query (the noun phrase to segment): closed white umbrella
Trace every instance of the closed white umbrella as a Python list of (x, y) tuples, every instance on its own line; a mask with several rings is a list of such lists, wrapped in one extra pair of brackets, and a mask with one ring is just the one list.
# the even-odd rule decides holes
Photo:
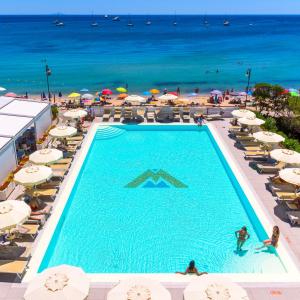
[(48, 180), (52, 177), (52, 169), (48, 167), (44, 166), (41, 166), (34, 165), (27, 167), (26, 167), (17, 172), (14, 176), (14, 181), (24, 186), (31, 187), (43, 183)]
[(191, 282), (184, 291), (184, 299), (187, 300), (249, 300), (246, 290), (237, 284), (227, 279), (220, 276), (214, 275), (204, 275), (196, 279)]
[(163, 101), (170, 101), (178, 99), (178, 96), (177, 96), (173, 94), (165, 94), (157, 98), (160, 100)]
[(283, 162), (287, 164), (300, 164), (300, 153), (296, 152), (292, 150), (286, 149), (275, 149), (270, 152), (270, 156), (277, 161)]
[(56, 127), (50, 130), (49, 135), (56, 138), (64, 138), (72, 136), (76, 134), (77, 133), (77, 129), (71, 126), (59, 125), (61, 126), (56, 126)]
[(238, 109), (231, 112), (231, 114), (236, 118), (252, 117), (255, 117), (255, 115), (252, 111), (244, 109)]
[(63, 152), (57, 149), (54, 149), (46, 148), (44, 149), (43, 149), (36, 151), (29, 156), (29, 160), (34, 163), (37, 164), (50, 164), (59, 160), (63, 157)]
[(18, 225), (23, 223), (27, 220), (31, 213), (31, 209), (25, 202), (16, 200), (5, 200), (7, 201), (0, 202), (0, 231), (10, 230)]
[(167, 289), (165, 288), (157, 281), (140, 277), (138, 278), (132, 278), (127, 280), (121, 281), (118, 285), (108, 292), (107, 300), (171, 300), (171, 296)]
[(254, 116), (252, 117), (247, 117), (239, 118), (238, 121), (240, 124), (251, 126), (259, 126), (265, 123), (265, 121), (261, 119), (257, 118)]
[(282, 170), (279, 173), (280, 178), (289, 183), (298, 186), (300, 186), (300, 168), (286, 168)]
[(47, 269), (40, 274), (35, 277), (29, 284), (27, 289), (24, 295), (24, 300), (83, 300), (88, 296), (90, 283), (88, 278), (81, 268), (71, 266), (67, 265), (62, 265)]
[(272, 132), (264, 131), (261, 131), (253, 133), (253, 137), (257, 140), (264, 143), (272, 144), (276, 144), (284, 141), (285, 139), (285, 138), (278, 134)]
[(124, 99), (124, 100), (129, 103), (135, 102), (136, 103), (145, 103), (146, 101), (146, 99), (145, 98), (138, 95), (130, 95), (128, 96)]
[(87, 114), (87, 112), (85, 110), (81, 109), (73, 109), (66, 111), (63, 115), (65, 118), (76, 119), (85, 117)]

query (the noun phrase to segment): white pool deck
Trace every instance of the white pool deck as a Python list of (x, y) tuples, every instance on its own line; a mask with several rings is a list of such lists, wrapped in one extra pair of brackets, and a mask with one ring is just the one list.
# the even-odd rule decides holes
[[(296, 266), (300, 266), (300, 228), (292, 228), (282, 216), (283, 212), (282, 208), (278, 206), (271, 193), (266, 190), (265, 185), (268, 176), (259, 175), (249, 167), (248, 162), (244, 160), (242, 151), (234, 147), (234, 141), (228, 137), (228, 127), (229, 125), (227, 121), (215, 121), (209, 126), (222, 151), (249, 199), (264, 227), (269, 233), (274, 224), (278, 224), (282, 232), (280, 245), (278, 249), (279, 254), (288, 270), (288, 274), (225, 274), (235, 281), (241, 283), (249, 292), (250, 299), (300, 299), (300, 276)], [(63, 184), (59, 197), (56, 201), (54, 212), (37, 240), (35, 250), (27, 272), (21, 284), (4, 283), (0, 284), (0, 299), (21, 299), (27, 282), (35, 275), (42, 259), (62, 211), (72, 189), (73, 184), (75, 180), (86, 155), (99, 123), (92, 126), (81, 150), (77, 155), (76, 162), (72, 165), (72, 169)], [(118, 280), (133, 275), (119, 274), (100, 274), (98, 275), (90, 275), (92, 283), (92, 288), (91, 293), (88, 299), (106, 299), (106, 293)], [(158, 278), (169, 289), (176, 300), (182, 299), (182, 291), (192, 277), (172, 274), (150, 274), (146, 276)], [(111, 125), (108, 123), (101, 123), (101, 125)]]

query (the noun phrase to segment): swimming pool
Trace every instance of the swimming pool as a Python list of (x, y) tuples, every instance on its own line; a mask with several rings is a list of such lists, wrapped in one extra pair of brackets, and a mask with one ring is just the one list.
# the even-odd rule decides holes
[[(80, 266), (88, 273), (172, 273), (179, 270), (184, 270), (189, 260), (194, 259), (200, 270), (219, 273), (285, 273), (286, 271), (277, 253), (254, 250), (267, 235), (221, 152), (208, 127), (186, 126), (152, 126), (122, 125), (118, 126), (100, 126), (95, 136), (70, 196), (38, 270), (64, 263)], [(247, 226), (251, 236), (240, 253), (235, 252), (236, 243), (234, 232), (243, 225)]]

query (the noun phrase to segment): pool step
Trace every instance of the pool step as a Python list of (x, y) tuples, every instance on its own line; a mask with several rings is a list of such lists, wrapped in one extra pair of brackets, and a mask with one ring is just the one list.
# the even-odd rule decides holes
[(109, 139), (117, 137), (125, 133), (125, 130), (116, 127), (110, 126), (99, 126), (96, 133), (95, 138), (95, 139), (100, 140)]

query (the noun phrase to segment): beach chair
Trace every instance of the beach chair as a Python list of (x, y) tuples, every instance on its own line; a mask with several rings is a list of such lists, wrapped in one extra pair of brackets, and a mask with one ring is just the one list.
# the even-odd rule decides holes
[(70, 164), (57, 164), (59, 163), (51, 165), (50, 166), (52, 170), (68, 170), (70, 168)]
[(132, 119), (133, 118), (132, 109), (133, 108), (125, 108), (124, 115), (124, 120), (128, 120), (127, 121)]
[(137, 117), (140, 118), (144, 119), (145, 114), (145, 110), (143, 109), (137, 109)]
[(182, 118), (183, 122), (190, 122), (190, 108), (183, 108)]
[(282, 191), (284, 192), (278, 191), (280, 192), (276, 191), (275, 190), (275, 194), (279, 201), (280, 200), (290, 200), (292, 201), (297, 199), (300, 195), (295, 193), (296, 192), (290, 192)]
[(254, 141), (254, 137), (249, 135), (244, 135), (246, 136), (238, 136), (236, 137), (237, 141), (243, 142), (241, 141)]
[(209, 115), (206, 115), (205, 118), (207, 121), (222, 120), (224, 119), (222, 115), (220, 114), (213, 114)]
[(271, 174), (275, 174), (279, 172), (279, 171), (285, 167), (285, 163), (281, 162), (278, 163), (274, 165), (270, 164), (258, 164), (257, 163), (256, 168), (259, 174), (260, 173)]
[(27, 265), (28, 263), (27, 261), (13, 260), (0, 260), (0, 273), (7, 274), (16, 274), (21, 280), (26, 270)]
[(84, 137), (82, 136), (73, 136), (75, 137), (69, 137), (65, 139), (68, 141), (82, 141)]
[(49, 189), (38, 189), (34, 190), (32, 194), (34, 198), (35, 197), (45, 197), (54, 198), (57, 193), (58, 190), (55, 188), (51, 188)]
[(258, 146), (243, 146), (243, 149), (247, 151), (255, 152), (258, 151), (262, 151), (262, 148)]
[(28, 220), (25, 220), (27, 221), (23, 224), (36, 224), (42, 226), (44, 225), (47, 219), (47, 216), (45, 215), (32, 215), (34, 216), (30, 216)]
[(230, 126), (228, 129), (229, 132), (232, 133), (240, 132), (241, 128), (241, 126)]
[(297, 210), (298, 212), (299, 208), (299, 204), (298, 204), (293, 201), (285, 201), (285, 203), (288, 209), (293, 210)]
[(16, 228), (16, 232), (22, 235), (29, 235), (33, 240), (36, 236), (39, 230), (39, 227), (41, 227), (37, 224), (24, 224), (22, 225), (18, 225)]
[(118, 123), (121, 119), (122, 111), (120, 108), (115, 108), (114, 114), (113, 117), (114, 121), (118, 121)]
[(179, 108), (174, 108), (173, 111), (173, 121), (178, 122), (180, 122), (180, 112)]
[(295, 187), (293, 185), (286, 183), (270, 183), (269, 186), (269, 188), (273, 195), (275, 196), (275, 193), (278, 192), (293, 192), (295, 191)]
[(155, 120), (155, 111), (147, 111), (146, 114), (146, 118), (149, 123), (149, 121), (154, 122)]
[[(0, 260), (13, 260), (28, 261), (31, 257), (31, 247), (20, 246), (15, 244), (5, 246), (1, 246), (0, 255)], [(23, 237), (16, 232), (10, 234), (13, 235), (13, 240), (15, 240), (19, 242), (23, 242), (19, 240)]]
[(66, 171), (62, 170), (53, 170), (52, 173), (52, 177), (57, 178), (59, 178), (59, 180), (62, 180), (64, 177), (66, 173)]
[(253, 146), (260, 147), (261, 144), (258, 142), (254, 140), (250, 141), (250, 140), (248, 141), (237, 141), (237, 143), (239, 143), (242, 147)]
[(286, 214), (290, 222), (293, 226), (297, 224), (298, 225), (300, 225), (300, 211), (287, 211)]
[(103, 121), (107, 121), (108, 122), (110, 118), (111, 114), (111, 109), (109, 108), (104, 108), (104, 112), (102, 118)]
[(64, 158), (62, 159), (61, 159), (57, 161), (54, 163), (52, 164), (71, 164), (71, 163), (73, 160), (73, 158)]
[(264, 160), (267, 159), (267, 153), (264, 151), (245, 151), (244, 154), (244, 158), (247, 160), (252, 159), (256, 159), (256, 160), (260, 159)]

